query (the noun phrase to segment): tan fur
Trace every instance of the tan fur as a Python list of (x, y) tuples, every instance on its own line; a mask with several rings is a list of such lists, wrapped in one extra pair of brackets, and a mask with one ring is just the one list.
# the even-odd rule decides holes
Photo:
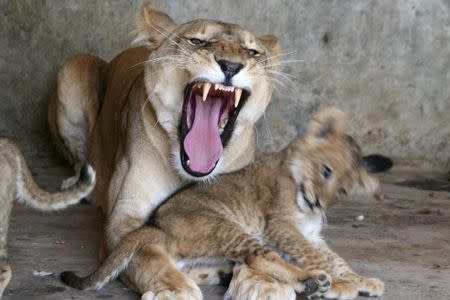
[[(93, 197), (102, 207), (107, 217), (105, 229), (105, 250), (112, 250), (124, 235), (143, 225), (148, 217), (158, 205), (172, 193), (194, 178), (184, 171), (180, 164), (179, 126), (182, 109), (184, 88), (189, 83), (201, 78), (214, 82), (221, 82), (224, 76), (216, 60), (227, 59), (246, 65), (232, 80), (233, 85), (252, 91), (237, 119), (232, 136), (216, 168), (210, 175), (199, 179), (206, 180), (217, 175), (237, 170), (247, 165), (254, 159), (255, 149), (254, 125), (263, 113), (271, 97), (272, 89), (271, 71), (281, 50), (278, 40), (270, 35), (259, 38), (237, 25), (208, 20), (197, 20), (179, 25), (175, 24), (166, 14), (147, 4), (143, 8), (138, 21), (140, 33), (138, 40), (146, 42), (146, 47), (139, 47), (126, 50), (108, 63), (94, 57), (85, 55), (76, 57), (65, 63), (58, 76), (57, 89), (49, 109), (49, 122), (53, 137), (59, 149), (74, 165), (76, 173), (80, 164), (88, 159), (96, 169), (98, 178)], [(132, 260), (124, 279), (129, 285), (143, 293), (149, 290), (150, 284), (149, 277), (155, 270), (146, 254), (153, 251), (144, 249)], [(211, 46), (197, 48), (189, 44), (190, 37), (211, 41)], [(255, 49), (261, 54), (257, 57), (250, 57), (247, 49)], [(101, 100), (103, 105), (98, 113)]]
[[(146, 273), (147, 279), (152, 283), (150, 291), (153, 295), (169, 290), (182, 295), (189, 295), (194, 299), (202, 299), (199, 290), (180, 270), (193, 259), (202, 259), (206, 262), (214, 258), (224, 258), (243, 265), (236, 275), (248, 280), (255, 276), (269, 282), (275, 280), (281, 284), (265, 291), (256, 290), (244, 292), (248, 297), (252, 293), (259, 300), (281, 292), (287, 297), (294, 295), (287, 286), (299, 293), (304, 291), (309, 297), (322, 296), (339, 299), (353, 299), (361, 292), (374, 296), (382, 295), (384, 286), (378, 279), (363, 278), (352, 271), (348, 265), (328, 248), (320, 235), (325, 210), (334, 200), (340, 191), (374, 193), (379, 181), (363, 170), (361, 150), (354, 140), (346, 134), (346, 117), (340, 110), (328, 109), (319, 113), (311, 123), (307, 135), (294, 141), (284, 151), (261, 158), (249, 166), (232, 174), (222, 175), (218, 181), (207, 186), (199, 184), (180, 191), (165, 202), (148, 221), (148, 225), (127, 235), (98, 270), (88, 277), (81, 279), (72, 273), (63, 273), (62, 278), (67, 284), (82, 289), (101, 287), (127, 267), (128, 263), (138, 251), (159, 251), (160, 255), (149, 258), (153, 267), (159, 266), (159, 271)], [(237, 279), (230, 287), (227, 297), (241, 300), (243, 288), (236, 285), (245, 284)], [(294, 264), (286, 263), (272, 248), (287, 256)], [(178, 280), (169, 280), (176, 275)]]
[(0, 167), (2, 174), (0, 181), (0, 299), (11, 277), (11, 268), (7, 262), (7, 248), (6, 250), (7, 236), (10, 214), (15, 200), (28, 205), (38, 210), (44, 211), (57, 210), (63, 209), (71, 205), (78, 203), (80, 199), (87, 196), (93, 189), (95, 182), (95, 173), (92, 168), (88, 165), (82, 168), (80, 177), (76, 184), (69, 189), (61, 192), (49, 193), (41, 189), (34, 181), (24, 158), (17, 146), (11, 141), (7, 139), (0, 139)]

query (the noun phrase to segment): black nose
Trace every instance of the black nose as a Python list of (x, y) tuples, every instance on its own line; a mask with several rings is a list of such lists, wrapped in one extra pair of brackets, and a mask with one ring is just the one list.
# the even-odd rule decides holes
[(226, 60), (218, 60), (217, 62), (220, 66), (221, 69), (225, 75), (227, 80), (231, 79), (231, 78), (239, 72), (244, 66), (243, 64), (230, 61)]

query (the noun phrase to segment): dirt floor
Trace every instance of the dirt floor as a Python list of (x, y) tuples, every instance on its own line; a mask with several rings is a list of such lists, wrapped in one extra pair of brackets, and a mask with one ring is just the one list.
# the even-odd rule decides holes
[[(403, 173), (397, 172), (384, 173), (382, 189), (385, 199), (348, 199), (336, 204), (328, 213), (328, 225), (325, 231), (326, 238), (334, 249), (346, 259), (359, 272), (364, 275), (379, 277), (386, 283), (386, 293), (381, 299), (399, 300), (406, 299), (450, 299), (450, 190), (450, 183), (447, 178), (428, 175), (419, 175), (409, 172)], [(92, 205), (87, 204), (76, 206), (65, 211), (57, 213), (45, 214), (17, 205), (14, 210), (9, 239), (9, 252), (11, 264), (13, 268), (13, 279), (5, 292), (4, 299), (139, 299), (138, 295), (117, 281), (106, 286), (103, 290), (83, 292), (66, 287), (58, 279), (58, 274), (65, 269), (75, 270), (83, 274), (93, 270), (97, 264), (97, 248), (103, 219), (100, 210)], [(35, 168), (34, 172), (39, 183), (46, 187), (53, 189), (57, 188), (67, 171), (61, 167)], [(221, 286), (203, 287), (205, 299), (221, 299), (226, 287)], [(54, 274), (46, 277), (33, 275), (33, 271), (45, 271)], [(359, 215), (365, 216), (361, 222), (356, 219)]]

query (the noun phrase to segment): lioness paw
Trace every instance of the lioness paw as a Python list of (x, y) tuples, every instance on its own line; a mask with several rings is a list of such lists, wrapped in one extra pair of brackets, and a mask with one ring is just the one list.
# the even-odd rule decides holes
[(227, 300), (232, 299), (239, 300), (243, 299), (248, 300), (260, 300), (277, 299), (296, 300), (296, 295), (294, 290), (291, 286), (279, 282), (273, 278), (265, 274), (259, 273), (245, 265), (236, 267), (233, 276), (233, 278), (224, 297)]
[(203, 298), (200, 290), (198, 289), (196, 290), (179, 290), (175, 291), (171, 290), (163, 290), (159, 292), (155, 292), (157, 293), (151, 291), (147, 292), (142, 295), (141, 300), (202, 300)]
[(363, 296), (372, 297), (376, 297), (381, 296), (384, 292), (385, 287), (383, 282), (377, 278), (362, 278), (361, 282), (358, 285), (359, 295)]
[(356, 298), (358, 295), (358, 290), (356, 285), (350, 281), (345, 280), (341, 279), (333, 279), (332, 285), (331, 286), (329, 290), (324, 294), (324, 298), (328, 299), (347, 300)]

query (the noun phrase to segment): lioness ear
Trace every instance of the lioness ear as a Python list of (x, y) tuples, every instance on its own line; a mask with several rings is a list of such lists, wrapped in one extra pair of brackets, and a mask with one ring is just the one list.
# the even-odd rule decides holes
[(321, 110), (316, 114), (312, 120), (309, 125), (307, 136), (322, 139), (326, 139), (332, 136), (341, 136), (345, 134), (347, 129), (347, 118), (346, 114), (342, 111), (338, 109), (333, 107), (329, 107)]
[(269, 52), (267, 56), (272, 57), (281, 54), (282, 50), (282, 47), (280, 42), (278, 38), (273, 35), (265, 35), (258, 38), (259, 40), (263, 45)]
[(149, 47), (154, 48), (158, 47), (163, 39), (171, 33), (175, 29), (176, 25), (174, 21), (166, 14), (153, 6), (147, 3), (142, 6), (140, 15), (138, 19), (137, 25), (140, 32), (137, 40), (141, 41), (145, 41)]

